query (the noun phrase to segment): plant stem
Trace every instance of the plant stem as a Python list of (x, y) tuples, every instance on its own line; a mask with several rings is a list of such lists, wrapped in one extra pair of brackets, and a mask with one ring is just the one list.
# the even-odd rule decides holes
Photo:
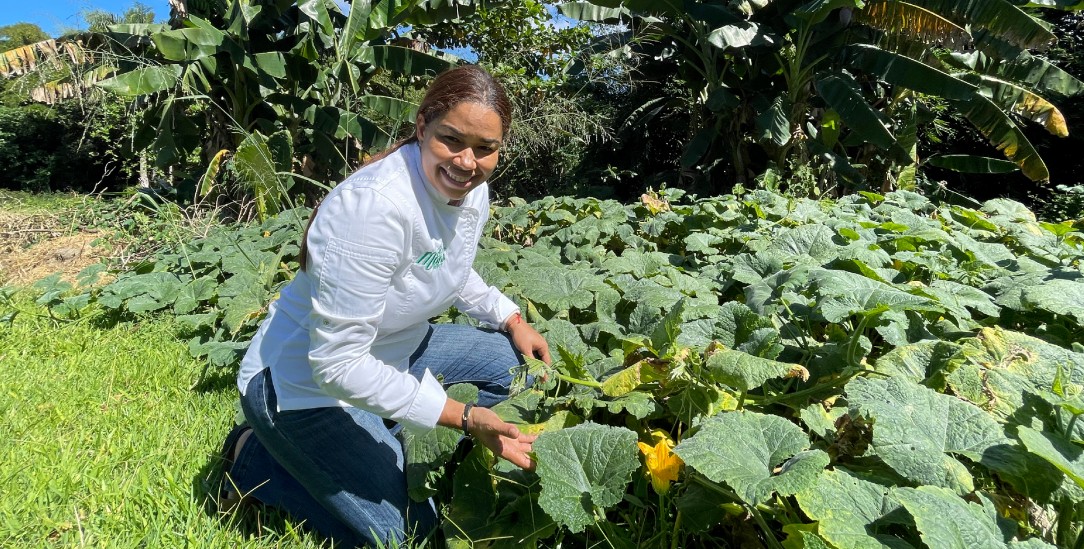
[(774, 398), (766, 398), (759, 404), (762, 406), (768, 406), (774, 404), (787, 402), (797, 397), (805, 397), (814, 394), (823, 393), (823, 392), (840, 388), (853, 378), (859, 372), (856, 371), (850, 374), (842, 376), (838, 379), (830, 383), (817, 385), (813, 387), (792, 393), (784, 394)]
[(560, 373), (556, 373), (555, 376), (559, 379), (566, 382), (579, 385), (590, 387), (601, 390), (603, 386), (599, 382), (591, 380), (585, 380), (565, 375)]
[(748, 511), (754, 518), (763, 531), (768, 541), (768, 545), (774, 549), (784, 549), (763, 517), (760, 511), (755, 507), (750, 505), (744, 505)]
[(859, 366), (854, 357), (858, 347), (860, 339), (867, 325), (870, 315), (862, 315), (862, 318), (858, 326), (852, 335), (851, 340), (848, 345), (848, 352), (847, 361), (849, 365), (855, 366)]
[(671, 549), (678, 549), (679, 545), (678, 541), (679, 539), (679, 531), (682, 515), (680, 509), (677, 514), (675, 519), (671, 536)]

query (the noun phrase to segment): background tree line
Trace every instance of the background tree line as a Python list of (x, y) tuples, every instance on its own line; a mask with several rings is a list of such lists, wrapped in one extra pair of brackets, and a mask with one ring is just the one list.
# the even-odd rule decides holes
[(1057, 216), (1080, 216), (1080, 121), (1080, 3), (1066, 0), (1029, 4), (1004, 0), (754, 0), (541, 2), (533, 0), (408, 0), (356, 1), (346, 10), (330, 0), (277, 0), (251, 5), (229, 0), (188, 0), (188, 17), (161, 24), (139, 3), (122, 15), (90, 14), (87, 29), (50, 40), (27, 24), (0, 28), (3, 105), (0, 109), (0, 181), (10, 188), (43, 189), (129, 186), (137, 176), (140, 157), (180, 200), (250, 197), (259, 217), (300, 201), (311, 201), (367, 157), (409, 129), (418, 95), (431, 75), (464, 58), (487, 66), (507, 83), (520, 113), (494, 187), (500, 196), (589, 195), (630, 199), (650, 187), (679, 187), (707, 195), (761, 187), (804, 196), (837, 196), (861, 190), (914, 189), (951, 199), (1013, 196)]

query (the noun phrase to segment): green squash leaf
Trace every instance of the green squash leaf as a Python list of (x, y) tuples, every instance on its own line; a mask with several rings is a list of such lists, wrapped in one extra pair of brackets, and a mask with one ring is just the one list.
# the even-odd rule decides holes
[[(408, 493), (415, 501), (425, 501), (437, 493), (436, 488), (430, 484), (435, 478), (434, 472), (443, 467), (451, 457), (464, 435), (459, 429), (437, 426), (432, 429), (418, 430), (407, 427), (403, 428), (403, 444)], [(460, 383), (447, 388), (447, 397), (463, 403), (472, 403), (477, 401), (479, 389), (474, 384)]]
[[(790, 495), (812, 485), (829, 461), (828, 455), (820, 450), (807, 450), (810, 440), (801, 428), (781, 417), (744, 411), (722, 413), (705, 420), (696, 434), (684, 440), (674, 448), (674, 452), (689, 466), (715, 482), (726, 483), (746, 502), (755, 504), (767, 501), (773, 494)], [(776, 474), (776, 467), (782, 467)]]
[(1020, 426), (1018, 430), (1018, 436), (1028, 450), (1052, 464), (1080, 487), (1084, 488), (1084, 449), (1063, 437), (1047, 432), (1041, 432), (1026, 426)]
[(1075, 319), (1078, 324), (1084, 326), (1084, 282), (1078, 280), (1074, 281), (1059, 279), (1053, 279), (1034, 286), (1029, 286), (1022, 289), (1020, 299), (1023, 305), (1028, 308), (1045, 310), (1057, 314), (1066, 315)]
[(561, 431), (542, 433), (533, 445), (537, 460), (537, 473), (541, 479), (542, 487), (539, 503), (549, 516), (574, 533), (582, 532), (584, 528), (594, 523), (596, 511), (602, 512), (620, 502), (633, 473), (639, 466), (636, 443), (636, 434), (628, 429), (587, 423)]
[(951, 455), (957, 453), (979, 463), (985, 451), (994, 446), (1010, 444), (1001, 426), (994, 417), (976, 406), (949, 395), (941, 394), (900, 377), (885, 380), (857, 378), (848, 383), (845, 390), (852, 412), (867, 416), (874, 421), (872, 451), (902, 476), (917, 483), (952, 488), (964, 494), (974, 489), (972, 477), (965, 466)]
[(955, 343), (937, 340), (928, 340), (896, 347), (877, 359), (874, 365), (874, 370), (890, 376), (899, 376), (919, 384), (936, 372), (944, 369), (948, 366), (949, 360), (960, 350), (961, 346)]
[(926, 546), (949, 549), (972, 549), (978, 547), (996, 549), (1009, 547), (996, 521), (997, 513), (987, 499), (982, 506), (967, 501), (947, 489), (934, 486), (922, 486), (918, 488), (893, 488), (890, 494), (899, 501), (914, 518), (922, 539)]
[(854, 273), (822, 269), (811, 270), (815, 293), (819, 298), (820, 313), (830, 322), (837, 323), (851, 315), (865, 313), (877, 310), (905, 310), (938, 311), (939, 309), (932, 300), (900, 290), (888, 284), (876, 281)]
[(953, 360), (952, 372), (946, 376), (949, 386), (955, 394), (985, 409), (998, 418), (1019, 424), (1018, 414), (1032, 395), (1050, 391), (1061, 368), (1065, 382), (1080, 385), (1084, 384), (1084, 355), (1027, 335), (998, 328), (983, 328), (976, 337), (963, 340), (961, 350)]
[(818, 523), (818, 533), (835, 547), (842, 549), (911, 549), (912, 546), (888, 533), (888, 528), (899, 520), (894, 518), (901, 505), (888, 495), (888, 487), (858, 477), (845, 469), (838, 468), (833, 471), (825, 471), (815, 483), (797, 493), (796, 498), (803, 512)]
[(769, 379), (788, 377), (808, 378), (809, 373), (800, 365), (780, 362), (758, 357), (736, 350), (721, 350), (711, 355), (707, 360), (705, 366), (710, 378), (717, 383), (721, 383), (742, 391), (747, 391), (761, 386)]

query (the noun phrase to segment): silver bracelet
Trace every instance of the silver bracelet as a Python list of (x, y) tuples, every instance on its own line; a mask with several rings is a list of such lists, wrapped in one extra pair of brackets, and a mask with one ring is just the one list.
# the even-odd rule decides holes
[(476, 405), (472, 404), (466, 404), (462, 415), (461, 422), (462, 429), (465, 435), (469, 435), (468, 426), (468, 422), (471, 410)]

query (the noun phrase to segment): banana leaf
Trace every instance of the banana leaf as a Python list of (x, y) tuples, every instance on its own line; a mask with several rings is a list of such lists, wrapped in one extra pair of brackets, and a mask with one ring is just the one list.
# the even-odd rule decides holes
[(847, 64), (878, 77), (886, 82), (926, 94), (957, 100), (965, 99), (973, 95), (977, 88), (973, 85), (952, 76), (923, 62), (866, 44), (853, 44), (845, 48), (843, 54)]
[(122, 96), (135, 96), (151, 94), (171, 89), (177, 85), (183, 68), (179, 65), (169, 65), (167, 66), (152, 66), (140, 68), (100, 81), (97, 85), (102, 88)]
[(1019, 171), (1019, 167), (1014, 162), (1002, 159), (962, 154), (954, 154), (952, 155), (940, 155), (928, 158), (926, 163), (932, 166), (957, 172), (980, 174), (1001, 174)]
[(1024, 49), (1042, 49), (1054, 43), (1055, 36), (1046, 25), (1006, 0), (913, 0), (913, 3), (940, 14), (946, 15), (960, 23), (967, 23), (977, 27), (984, 28), (1003, 39)]
[(1028, 87), (1044, 94), (1055, 94), (1059, 97), (1066, 98), (1081, 94), (1084, 90), (1084, 82), (1046, 60), (1023, 51), (1018, 57), (1011, 59), (1000, 59), (992, 58), (979, 50), (968, 53), (953, 53), (943, 59), (947, 64), (959, 69), (968, 69), (985, 75), (999, 78), (1013, 82), (1026, 83)]
[(1003, 110), (990, 99), (977, 92), (971, 100), (963, 101), (952, 101), (953, 105), (1002, 153), (1020, 167), (1025, 176), (1034, 181), (1048, 181), (1050, 176), (1045, 163), (1020, 129)]
[(564, 16), (576, 20), (594, 22), (613, 25), (630, 19), (630, 13), (628, 9), (623, 7), (611, 8), (597, 5), (590, 2), (580, 1), (562, 3), (557, 6), (559, 12)]
[(1041, 125), (1050, 133), (1059, 137), (1067, 137), (1069, 134), (1065, 117), (1060, 110), (1044, 98), (1028, 90), (1010, 82), (976, 74), (962, 74), (961, 78), (982, 87), (984, 95), (989, 97), (1004, 110), (1011, 112)]
[(847, 126), (864, 140), (886, 150), (896, 145), (896, 139), (881, 120), (880, 116), (866, 101), (859, 91), (858, 86), (850, 76), (842, 73), (831, 73), (816, 79), (816, 89), (825, 102), (835, 111)]

